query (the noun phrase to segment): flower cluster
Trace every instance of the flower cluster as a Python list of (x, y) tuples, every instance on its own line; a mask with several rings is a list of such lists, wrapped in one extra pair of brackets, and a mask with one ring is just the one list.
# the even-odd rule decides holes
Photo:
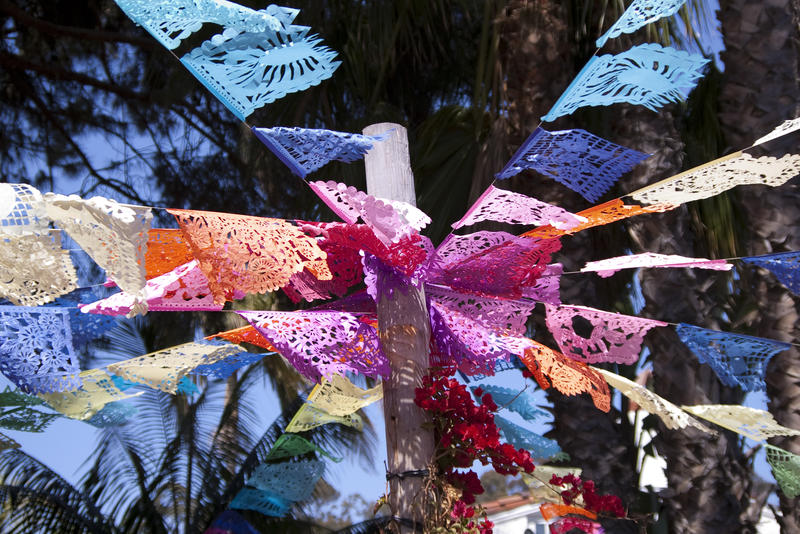
[(485, 534), (492, 534), (493, 524), (486, 516), (485, 512), (482, 513), (482, 518), (477, 518), (475, 508), (466, 504), (461, 500), (457, 500), (450, 514), (451, 522), (449, 530), (451, 532)]
[(472, 471), (455, 471), (459, 468), (470, 468), (476, 460), (485, 465), (490, 465), (500, 474), (516, 474), (521, 470), (530, 473), (535, 469), (530, 454), (523, 449), (518, 449), (507, 443), (501, 443), (499, 431), (494, 422), (493, 412), (498, 409), (490, 395), (477, 390), (476, 395), (482, 398), (482, 404), (477, 406), (466, 387), (452, 378), (455, 368), (431, 369), (431, 374), (423, 377), (422, 386), (416, 390), (415, 403), (430, 414), (437, 443), (437, 467), (449, 484), (461, 491), (461, 498), (456, 502), (451, 514), (454, 532), (473, 532), (483, 534), (490, 534), (492, 525), (487, 518), (480, 522), (474, 520), (475, 508), (471, 506), (475, 501), (475, 495), (481, 494), (484, 490), (476, 473)]
[(625, 512), (621, 500), (618, 496), (612, 495), (597, 495), (595, 488), (595, 483), (591, 480), (583, 480), (579, 477), (571, 473), (561, 477), (554, 474), (549, 483), (555, 486), (569, 485), (569, 487), (561, 492), (561, 496), (564, 502), (569, 505), (574, 503), (578, 498), (582, 497), (584, 507), (589, 511), (601, 514), (606, 513), (619, 517), (625, 517)]

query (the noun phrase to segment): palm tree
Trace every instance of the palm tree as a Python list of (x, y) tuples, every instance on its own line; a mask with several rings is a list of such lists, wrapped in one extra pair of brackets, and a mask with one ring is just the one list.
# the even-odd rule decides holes
[[(98, 445), (86, 461), (91, 466), (77, 487), (60, 477), (47, 466), (19, 449), (0, 454), (0, 529), (4, 532), (34, 532), (162, 533), (171, 532), (198, 533), (204, 531), (244, 486), (247, 475), (258, 465), (265, 462), (267, 454), (303, 401), (296, 397), (265, 430), (261, 430), (259, 402), (250, 394), (263, 372), (263, 366), (253, 365), (227, 383), (207, 380), (195, 396), (171, 396), (155, 390), (148, 390), (135, 400), (138, 411), (133, 421), (122, 426), (103, 429)], [(374, 431), (367, 419), (363, 433), (342, 425), (325, 425), (304, 433), (305, 437), (335, 454), (347, 454), (366, 458), (373, 455)], [(298, 503), (286, 519), (269, 518), (254, 512), (242, 512), (251, 524), (265, 532), (329, 532), (302, 519), (307, 511)], [(116, 355), (146, 354), (148, 346), (141, 334), (160, 331), (141, 320), (127, 323), (111, 335)], [(328, 486), (323, 481), (318, 487), (318, 493)]]
[[(753, 2), (746, 4), (728, 0), (720, 2), (719, 16), (725, 47), (722, 57), (726, 67), (720, 92), (719, 120), (723, 127), (727, 143), (733, 150), (749, 146), (762, 132), (767, 133), (784, 120), (795, 118), (800, 110), (797, 103), (800, 98), (797, 42), (800, 32), (797, 21), (800, 14), (800, 4), (788, 0), (781, 2)], [(780, 188), (751, 188), (736, 197), (746, 223), (746, 237), (741, 255), (755, 255), (800, 249), (800, 216), (797, 207), (800, 197), (796, 184)], [(745, 309), (758, 311), (740, 315), (738, 323), (759, 336), (791, 342), (797, 339), (798, 300), (771, 276), (745, 267), (742, 271), (742, 291), (749, 295), (752, 304)], [(796, 370), (800, 364), (800, 352), (793, 347), (773, 358), (768, 366), (767, 385), (769, 408), (780, 424), (793, 428), (800, 428), (800, 385)], [(783, 533), (800, 532), (800, 516), (796, 499), (790, 499), (779, 492), (782, 515), (779, 519)], [(779, 156), (794, 149), (793, 138), (785, 138), (766, 145), (760, 153)], [(785, 438), (776, 440), (774, 444), (800, 454), (800, 440)]]
[[(508, 101), (509, 146), (518, 146), (594, 50), (593, 38), (601, 33), (600, 19), (615, 20), (620, 13), (593, 3), (513, 2), (506, 8), (503, 29), (502, 69)], [(736, 531), (753, 528), (766, 495), (760, 495), (751, 507), (751, 468), (731, 435), (712, 440), (696, 435), (672, 432), (662, 427), (655, 444), (660, 455), (666, 456), (670, 498), (664, 498), (661, 516), (667, 520), (671, 531)], [(698, 122), (706, 127), (682, 132), (680, 116), (695, 112), (687, 124), (697, 124), (706, 98), (712, 95), (713, 80), (693, 97), (699, 103), (688, 109), (669, 107), (659, 114), (624, 106), (578, 113), (556, 122), (555, 128), (581, 126), (621, 144), (655, 155), (622, 180), (616, 196), (718, 156), (719, 146), (713, 146), (719, 127), (706, 120)], [(568, 254), (579, 261), (623, 254), (624, 250), (701, 255), (707, 254), (706, 241), (711, 246), (730, 243), (736, 229), (709, 218), (730, 213), (730, 201), (711, 200), (721, 206), (684, 208), (664, 215), (651, 215), (564, 239), (566, 270), (575, 270)], [(632, 500), (638, 490), (630, 429), (623, 411), (603, 416), (577, 399), (554, 400), (556, 422), (552, 433), (589, 476), (609, 484), (609, 488)], [(653, 331), (647, 338), (654, 367), (656, 393), (680, 403), (737, 402), (742, 398), (699, 367), (696, 360), (668, 330)], [(664, 320), (714, 325), (708, 318), (723, 316), (732, 299), (722, 280), (713, 285), (713, 292), (700, 293), (699, 287), (708, 286), (711, 280), (702, 277), (686, 282), (685, 274), (643, 271), (641, 283), (646, 305), (642, 313)], [(625, 276), (618, 275), (606, 281), (580, 280), (562, 288), (562, 297), (566, 302), (587, 304), (629, 313), (631, 304), (618, 296), (628, 294)], [(582, 209), (579, 198), (547, 183), (536, 185), (520, 182), (513, 183), (516, 189), (569, 209)], [(652, 29), (648, 41), (675, 38), (677, 33), (672, 25), (664, 24)], [(637, 42), (625, 36), (611, 44), (621, 50)], [(693, 135), (684, 162), (682, 135)], [(700, 139), (707, 140), (704, 151), (694, 150)], [(703, 7), (694, 3), (687, 8), (696, 11)], [(697, 377), (687, 388), (686, 377)], [(711, 228), (701, 235), (697, 229)]]

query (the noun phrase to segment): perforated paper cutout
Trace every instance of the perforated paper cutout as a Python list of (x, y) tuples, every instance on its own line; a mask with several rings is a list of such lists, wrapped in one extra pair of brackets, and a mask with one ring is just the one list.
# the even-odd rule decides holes
[(24, 392), (34, 394), (74, 390), (80, 386), (78, 359), (74, 351), (68, 310), (43, 307), (31, 307), (1, 306), (0, 314), (0, 371)]
[(97, 368), (79, 373), (82, 383), (81, 388), (74, 391), (55, 393), (47, 393), (38, 395), (55, 410), (64, 415), (73, 419), (88, 420), (109, 403), (137, 396), (142, 393), (124, 393), (115, 383), (112, 378), (104, 371)]
[[(301, 229), (310, 236), (318, 237), (321, 241), (320, 246), (327, 250), (331, 247), (339, 247), (357, 252), (363, 251), (371, 254), (378, 258), (385, 264), (408, 276), (413, 276), (427, 258), (427, 252), (424, 246), (425, 242), (419, 234), (414, 233), (401, 237), (397, 243), (384, 244), (370, 227), (360, 224), (330, 223), (306, 223), (301, 224)], [(359, 255), (357, 268), (361, 269), (361, 256)], [(352, 263), (344, 269), (356, 269)]]
[(650, 413), (658, 416), (669, 429), (682, 429), (690, 426), (711, 434), (717, 433), (704, 425), (672, 403), (650, 391), (643, 386), (614, 373), (600, 368), (593, 369), (603, 375), (607, 382), (621, 393)]
[(183, 264), (189, 263), (194, 259), (189, 245), (180, 229), (151, 228), (148, 234), (147, 247), (145, 255), (145, 266), (147, 279), (151, 279), (169, 272)]
[(606, 381), (597, 371), (591, 368), (584, 363), (567, 358), (558, 352), (531, 340), (531, 346), (519, 357), (543, 389), (547, 389), (552, 386), (565, 395), (578, 395), (584, 393), (589, 393), (596, 407), (607, 413), (610, 409), (610, 395)]
[(499, 179), (507, 179), (526, 169), (532, 169), (559, 182), (582, 195), (587, 201), (594, 202), (612, 187), (616, 180), (650, 155), (618, 145), (580, 129), (549, 132), (541, 128), (537, 128), (520, 147), (511, 159), (500, 172), (495, 175)]
[(760, 145), (788, 134), (797, 131), (800, 127), (800, 118), (794, 118), (796, 119), (787, 120), (780, 124), (771, 132), (755, 141), (752, 145)]
[(275, 442), (265, 458), (267, 460), (276, 460), (300, 456), (313, 452), (317, 452), (327, 457), (336, 463), (341, 462), (343, 458), (333, 456), (328, 452), (299, 435), (291, 433), (283, 433)]
[(785, 286), (796, 295), (800, 295), (800, 252), (784, 252), (759, 256), (742, 258), (743, 261), (754, 264), (768, 270)]
[(564, 354), (569, 357), (587, 363), (613, 362), (630, 365), (638, 360), (643, 340), (648, 330), (655, 327), (667, 326), (667, 323), (650, 319), (628, 316), (580, 306), (564, 306), (556, 307), (546, 304), (547, 315), (546, 324)]
[(567, 517), (563, 517), (550, 524), (550, 534), (567, 534), (577, 529), (587, 534), (603, 534), (605, 531), (599, 523), (584, 518), (574, 517)]
[(44, 196), (47, 215), (75, 241), (98, 265), (106, 270), (108, 276), (123, 290), (131, 294), (136, 294), (145, 287), (145, 259), (147, 236), (152, 218), (151, 209), (146, 207), (134, 207), (120, 204), (113, 200), (99, 197), (84, 200), (74, 195), (68, 197), (51, 193)]
[(545, 521), (549, 521), (554, 518), (564, 516), (570, 514), (582, 515), (590, 519), (597, 519), (597, 514), (586, 509), (564, 504), (548, 502), (541, 505), (540, 508), (540, 512)]
[(276, 517), (284, 517), (288, 512), (292, 503), (268, 492), (252, 488), (245, 487), (241, 489), (230, 503), (230, 508), (242, 510), (251, 510), (256, 511), (265, 515)]
[(358, 430), (363, 430), (363, 419), (356, 413), (345, 416), (336, 416), (315, 408), (306, 402), (301, 407), (286, 427), (284, 432), (303, 432), (322, 425), (333, 423), (341, 424), (352, 427)]
[(767, 388), (764, 380), (768, 361), (772, 356), (790, 348), (789, 344), (773, 340), (706, 329), (682, 323), (676, 327), (676, 331), (681, 340), (697, 357), (700, 362), (708, 364), (715, 372), (722, 382), (731, 387), (739, 386), (746, 391), (763, 391)]
[(489, 296), (516, 299), (536, 287), (538, 280), (547, 269), (552, 255), (560, 249), (561, 245), (559, 239), (515, 238), (497, 246), (490, 248), (466, 258), (446, 265), (428, 276), (428, 281), (444, 284), (460, 291)]
[(560, 293), (560, 282), (563, 271), (563, 265), (557, 263), (548, 265), (547, 267), (535, 281), (533, 285), (524, 286), (522, 289), (522, 295), (526, 298), (533, 299), (534, 301), (541, 302), (557, 306), (561, 304)]
[(703, 258), (692, 258), (676, 255), (666, 255), (647, 252), (645, 253), (622, 256), (587, 263), (580, 272), (597, 272), (600, 277), (609, 277), (622, 269), (646, 267), (661, 268), (696, 268), (723, 271), (730, 271), (734, 265), (728, 263), (724, 260), (710, 260)]
[(216, 334), (205, 339), (218, 338), (224, 339), (232, 343), (237, 344), (245, 342), (264, 348), (271, 352), (277, 352), (277, 349), (259, 333), (257, 329), (251, 325), (247, 325), (238, 328)]
[(765, 411), (738, 405), (697, 405), (695, 406), (682, 406), (682, 408), (696, 416), (707, 420), (722, 427), (757, 441), (763, 441), (776, 436), (795, 436), (800, 435), (800, 431), (784, 427), (778, 424), (770, 413)]
[(325, 261), (326, 255), (314, 240), (284, 220), (221, 213), (171, 209), (167, 211), (174, 215), (190, 245), (194, 256), (198, 260), (201, 269), (208, 279), (216, 304), (223, 304), (226, 299), (231, 299), (236, 291), (258, 294), (273, 291), (287, 284), (293, 274), (307, 268), (320, 279), (330, 279), (331, 275)]
[[(507, 409), (515, 412), (519, 414), (525, 419), (530, 421), (539, 418), (548, 418), (548, 413), (534, 406), (530, 398), (524, 390), (519, 391), (499, 386), (486, 384), (479, 387), (487, 394), (490, 394), (494, 402), (502, 409)], [(472, 387), (473, 393), (478, 387)]]
[(243, 121), (255, 110), (290, 93), (301, 91), (317, 85), (331, 76), (342, 62), (334, 60), (336, 53), (321, 44), (322, 40), (315, 35), (307, 35), (310, 28), (292, 25), (286, 29), (276, 32), (243, 32), (229, 28), (213, 37), (181, 58), (181, 63), (235, 115)]
[(551, 225), (555, 228), (565, 230), (574, 228), (586, 220), (561, 208), (522, 194), (496, 188), (492, 184), (487, 189), (462, 218), (451, 226), (456, 229), (483, 221), (490, 221), (513, 224), (538, 225)]
[(227, 343), (218, 345), (190, 342), (106, 366), (110, 372), (125, 379), (173, 394), (177, 393), (179, 384), (183, 378), (199, 365), (208, 365), (243, 351), (243, 349), (237, 345)]
[(357, 387), (343, 376), (334, 374), (324, 380), (315, 388), (309, 396), (307, 402), (315, 408), (337, 416), (346, 416), (356, 412), (360, 409), (383, 398), (382, 383), (367, 390)]
[(468, 374), (483, 373), (492, 375), (497, 359), (508, 359), (513, 355), (523, 354), (530, 342), (526, 338), (502, 335), (486, 327), (455, 310), (431, 302), (429, 308), (432, 334), (437, 352), (459, 366), (462, 371)]
[(294, 462), (263, 464), (256, 467), (248, 479), (246, 484), (268, 492), (290, 501), (304, 501), (309, 499), (316, 484), (325, 471), (325, 462), (318, 460), (302, 460)]
[(626, 33), (632, 33), (638, 29), (661, 18), (670, 16), (676, 13), (685, 2), (687, 0), (634, 0), (621, 16), (596, 42), (596, 47), (601, 48), (609, 38), (614, 38)]
[(77, 288), (77, 274), (68, 252), (61, 247), (61, 233), (57, 231), (44, 231), (40, 234), (20, 235), (0, 235), (0, 272), (4, 273), (0, 281), (0, 296), (19, 306), (36, 306), (51, 302), (56, 298), (72, 291)]
[(44, 405), (44, 401), (40, 398), (36, 396), (25, 394), (18, 390), (14, 390), (7, 386), (5, 390), (0, 393), (0, 407), (17, 407), (40, 406)]
[(484, 297), (469, 295), (440, 286), (426, 285), (426, 295), (440, 306), (453, 309), (475, 321), (485, 326), (506, 334), (523, 335), (526, 331), (526, 320), (536, 306), (535, 302)]
[(72, 343), (75, 350), (80, 353), (86, 351), (92, 343), (102, 340), (106, 333), (117, 325), (116, 320), (108, 316), (90, 315), (81, 313), (77, 306), (81, 303), (96, 299), (103, 292), (98, 288), (79, 288), (68, 294), (62, 296), (44, 306), (48, 307), (68, 309), (72, 331)]
[(171, 50), (180, 46), (181, 41), (201, 29), (204, 23), (211, 23), (229, 28), (235, 28), (245, 31), (262, 32), (270, 30), (275, 31), (281, 29), (281, 22), (268, 12), (275, 8), (270, 5), (271, 9), (256, 11), (226, 0), (115, 0), (118, 5), (130, 18), (143, 27), (164, 46)]
[(663, 212), (675, 209), (676, 205), (664, 204), (649, 206), (625, 205), (621, 199), (615, 199), (582, 211), (576, 215), (586, 218), (586, 222), (568, 230), (560, 230), (550, 226), (543, 226), (526, 232), (521, 236), (545, 239), (553, 239), (561, 236), (574, 234), (587, 229), (608, 224), (642, 214)]
[(581, 107), (590, 106), (604, 106), (620, 103), (642, 105), (654, 111), (668, 103), (682, 100), (702, 76), (702, 69), (710, 61), (700, 56), (651, 43), (637, 46), (616, 55), (593, 56), (547, 114), (542, 117), (542, 121), (552, 121), (561, 116), (570, 114)]
[(59, 417), (57, 414), (42, 412), (29, 407), (18, 407), (13, 409), (3, 411), (0, 415), (0, 428), (26, 432), (34, 432), (39, 433), (44, 431), (52, 421)]
[(145, 307), (150, 311), (214, 311), (221, 310), (223, 306), (215, 303), (207, 278), (200, 269), (197, 261), (193, 260), (189, 263), (178, 267), (170, 272), (147, 281), (143, 295), (145, 306), (138, 306), (142, 297), (129, 294), (125, 292), (117, 293), (102, 300), (81, 306), (81, 311), (85, 313), (112, 315), (126, 315), (130, 317), (138, 314)]
[(800, 495), (800, 456), (794, 454), (783, 449), (766, 444), (766, 458), (772, 469), (773, 474), (782, 492), (789, 498), (794, 498)]
[(252, 311), (238, 313), (247, 320), (304, 376), (316, 382), (321, 378), (350, 371), (373, 377), (388, 376), (391, 371), (388, 360), (381, 350), (377, 334), (373, 328), (359, 320), (357, 316), (350, 313), (327, 311), (286, 312)]
[(225, 359), (206, 365), (199, 365), (193, 370), (191, 374), (204, 376), (220, 380), (226, 379), (239, 369), (260, 361), (267, 355), (262, 353), (256, 354), (246, 352), (242, 352), (226, 357)]
[(403, 237), (421, 230), (431, 222), (431, 218), (414, 206), (403, 202), (388, 200), (374, 197), (345, 184), (330, 181), (326, 182), (318, 181), (308, 183), (319, 197), (339, 216), (346, 222), (353, 224), (360, 218), (374, 231), (376, 236), (387, 246), (392, 243), (396, 243)]
[(253, 127), (252, 131), (273, 153), (297, 175), (303, 178), (331, 161), (336, 160), (348, 163), (362, 159), (375, 143), (386, 139), (385, 135), (371, 136), (320, 129), (278, 127), (270, 128), (259, 128)]
[(452, 264), (456, 262), (486, 251), (506, 242), (514, 242), (518, 237), (505, 232), (478, 231), (473, 233), (462, 235), (450, 234), (439, 246), (435, 251), (435, 260), (443, 265)]
[(98, 428), (105, 428), (109, 427), (120, 426), (129, 422), (134, 415), (139, 411), (133, 404), (119, 401), (107, 404), (90, 418), (85, 422)]
[(532, 457), (543, 459), (550, 458), (559, 453), (561, 449), (557, 442), (534, 433), (527, 430), (497, 415), (494, 415), (494, 421), (496, 425), (502, 432), (507, 442), (511, 444), (515, 447), (525, 449), (530, 453)]
[(48, 231), (48, 221), (44, 208), (43, 198), (40, 192), (28, 184), (10, 183), (0, 183), (0, 236), (36, 234)]
[(800, 154), (787, 154), (779, 158), (765, 156), (757, 158), (745, 153), (738, 152), (713, 161), (636, 191), (629, 195), (633, 200), (646, 204), (668, 204), (677, 205), (711, 197), (740, 185), (764, 185), (775, 187), (782, 185), (800, 173)]

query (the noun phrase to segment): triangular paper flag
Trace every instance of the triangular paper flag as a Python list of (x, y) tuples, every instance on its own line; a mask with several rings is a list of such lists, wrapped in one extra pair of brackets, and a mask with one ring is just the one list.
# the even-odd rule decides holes
[(241, 489), (230, 503), (230, 508), (242, 510), (251, 510), (256, 511), (265, 515), (276, 517), (282, 517), (287, 514), (291, 506), (291, 502), (265, 491), (246, 487)]
[(293, 25), (278, 31), (241, 31), (231, 28), (227, 28), (180, 58), (185, 67), (233, 113), (243, 121), (255, 110), (290, 93), (302, 91), (318, 84), (332, 75), (341, 62), (334, 60), (336, 53), (321, 44), (322, 40), (315, 35), (308, 35), (309, 27)]
[(800, 495), (800, 456), (794, 454), (783, 449), (766, 444), (766, 458), (772, 469), (773, 474), (780, 487), (782, 492), (788, 497), (792, 499)]
[(789, 252), (770, 254), (766, 255), (742, 258), (743, 261), (754, 264), (768, 270), (785, 286), (796, 295), (800, 295), (800, 252), (794, 251)]
[(321, 410), (319, 410), (306, 403), (301, 406), (301, 407), (286, 427), (285, 432), (303, 432), (322, 425), (332, 423), (342, 424), (361, 430), (363, 429), (363, 419), (356, 413), (345, 416), (335, 416)]
[(337, 416), (346, 416), (356, 412), (360, 409), (383, 398), (382, 383), (372, 388), (365, 390), (354, 385), (342, 375), (331, 375), (328, 379), (323, 379), (320, 385), (314, 388), (307, 401), (315, 408)]
[(682, 429), (690, 426), (711, 434), (716, 433), (704, 425), (672, 403), (650, 391), (643, 386), (614, 373), (600, 368), (593, 368), (598, 372), (603, 375), (607, 382), (621, 393), (647, 411), (659, 417), (668, 429)]
[(654, 111), (668, 103), (682, 100), (702, 76), (702, 68), (710, 61), (701, 56), (654, 44), (643, 44), (616, 55), (593, 56), (542, 120), (548, 122), (586, 106), (606, 106), (617, 103), (642, 105)]
[(73, 346), (69, 310), (60, 308), (1, 306), (0, 312), (0, 371), (25, 393), (48, 393), (75, 390), (82, 384), (79, 375), (78, 359)]
[(85, 371), (80, 374), (82, 384), (81, 388), (70, 392), (39, 394), (39, 396), (44, 400), (54, 409), (68, 417), (81, 420), (87, 420), (103, 409), (108, 403), (137, 396), (142, 393), (128, 394), (118, 388), (112, 379), (105, 371), (98, 369)]
[(341, 462), (343, 458), (338, 458), (299, 435), (292, 433), (283, 433), (275, 442), (265, 458), (267, 460), (276, 460), (300, 456), (313, 452), (317, 452), (324, 455), (335, 462)]
[(764, 379), (768, 362), (771, 357), (790, 348), (789, 344), (773, 340), (701, 328), (696, 326), (681, 323), (676, 327), (676, 331), (682, 342), (688, 346), (701, 363), (705, 363), (712, 367), (722, 382), (731, 387), (739, 386), (746, 391), (762, 391), (766, 389)]
[(513, 224), (538, 225), (551, 225), (557, 229), (567, 230), (577, 226), (586, 220), (561, 208), (522, 194), (496, 188), (491, 184), (466, 213), (462, 219), (451, 225), (455, 229), (475, 224), (482, 221), (490, 221)]
[(632, 192), (628, 196), (636, 202), (648, 205), (677, 205), (711, 197), (740, 185), (764, 185), (775, 187), (782, 185), (800, 173), (800, 154), (786, 154), (779, 158), (765, 156), (756, 158), (747, 153), (737, 152)]
[(724, 260), (710, 260), (703, 258), (692, 258), (675, 255), (666, 255), (647, 252), (639, 254), (621, 256), (587, 263), (580, 272), (597, 272), (600, 277), (609, 277), (621, 269), (646, 267), (663, 268), (696, 268), (723, 271), (730, 271), (734, 265), (728, 263)]
[(527, 450), (535, 458), (539, 458), (544, 459), (553, 457), (561, 451), (560, 447), (556, 441), (544, 437), (529, 431), (497, 415), (494, 415), (494, 421), (497, 426), (502, 432), (507, 442), (512, 444), (515, 448), (521, 448)]
[(597, 310), (592, 308), (576, 306), (563, 306), (557, 307), (546, 305), (547, 315), (546, 324), (565, 356), (587, 363), (611, 362), (631, 365), (638, 360), (645, 334), (650, 328), (668, 326), (664, 322)]
[(44, 231), (40, 234), (20, 235), (0, 235), (0, 270), (3, 274), (0, 284), (0, 296), (19, 306), (36, 306), (51, 302), (58, 297), (69, 293), (77, 288), (77, 274), (68, 251), (61, 248), (61, 231)]
[(273, 153), (297, 175), (304, 179), (308, 174), (317, 170), (329, 162), (335, 160), (349, 163), (363, 158), (366, 152), (370, 150), (375, 142), (379, 142), (385, 139), (385, 134), (380, 136), (371, 136), (320, 129), (292, 128), (285, 127), (263, 128), (253, 127), (252, 131)]
[(763, 441), (776, 436), (795, 436), (800, 435), (800, 431), (784, 427), (778, 424), (769, 412), (743, 406), (733, 405), (697, 405), (695, 406), (682, 406), (683, 409), (695, 415), (727, 429), (740, 434), (756, 441)]
[(634, 0), (625, 11), (622, 15), (611, 27), (607, 32), (597, 39), (596, 46), (601, 49), (609, 38), (614, 38), (626, 33), (632, 33), (638, 29), (661, 18), (670, 16), (676, 13), (687, 0)]
[(46, 215), (42, 195), (37, 189), (27, 184), (13, 183), (0, 183), (0, 236), (37, 234), (49, 231), (49, 220)]
[(141, 298), (124, 292), (118, 293), (96, 302), (80, 306), (82, 312), (98, 314), (134, 316), (145, 307), (150, 311), (217, 311), (222, 309), (223, 305), (214, 303), (214, 299), (206, 277), (201, 270), (197, 261), (192, 261), (160, 276), (148, 280), (144, 289), (143, 297), (145, 306), (137, 306)]
[(399, 241), (404, 237), (420, 231), (431, 222), (430, 216), (408, 203), (378, 198), (341, 183), (330, 181), (326, 182), (316, 181), (308, 183), (312, 189), (332, 210), (346, 222), (352, 224), (360, 218), (369, 226), (384, 245), (388, 246)]
[(47, 215), (90, 255), (96, 263), (106, 270), (109, 277), (123, 290), (131, 294), (137, 294), (145, 287), (145, 257), (147, 236), (152, 218), (151, 208), (147, 207), (139, 207), (120, 204), (113, 200), (99, 197), (84, 200), (75, 195), (67, 196), (48, 193), (44, 196)]
[(276, 312), (270, 311), (239, 311), (240, 315), (246, 319), (305, 377), (315, 381), (324, 376), (354, 372), (373, 377), (390, 375), (390, 368), (388, 360), (381, 350), (379, 340), (375, 329), (361, 321), (357, 315), (345, 312), (323, 311)]
[(318, 460), (299, 460), (301, 461), (264, 464), (257, 466), (247, 480), (247, 484), (280, 497), (289, 501), (304, 501), (309, 498), (316, 484), (325, 471), (325, 462)]
[[(530, 398), (526, 393), (525, 390), (519, 391), (494, 385), (480, 385), (480, 389), (486, 394), (490, 394), (493, 400), (500, 408), (504, 408), (518, 413), (525, 419), (530, 421), (539, 418), (546, 418), (548, 413), (534, 406)], [(478, 388), (472, 387), (473, 393)]]
[(236, 28), (244, 31), (263, 32), (268, 30), (277, 31), (282, 27), (281, 20), (274, 16), (276, 5), (263, 10), (256, 11), (226, 0), (114, 0), (128, 16), (145, 29), (166, 48), (172, 50), (180, 46), (181, 42), (203, 27), (203, 23), (211, 23), (228, 28)]
[(610, 189), (617, 180), (649, 155), (621, 146), (580, 129), (550, 132), (538, 127), (518, 150), (496, 177), (500, 179), (509, 178), (525, 169), (532, 169), (559, 182), (582, 195), (587, 201), (594, 202)]
[(284, 220), (213, 212), (171, 209), (167, 211), (175, 216), (203, 272), (207, 277), (217, 305), (233, 298), (236, 292), (259, 294), (276, 290), (288, 283), (292, 275), (307, 268), (321, 279), (331, 279), (327, 265), (325, 252), (320, 249), (315, 240)]
[(787, 134), (791, 133), (800, 129), (800, 118), (790, 119), (785, 121), (768, 134), (760, 138), (753, 143), (754, 146), (763, 144)]
[(110, 372), (128, 380), (173, 394), (177, 393), (179, 385), (182, 379), (200, 365), (207, 365), (244, 351), (237, 345), (227, 343), (218, 344), (190, 342), (113, 364), (107, 366)]

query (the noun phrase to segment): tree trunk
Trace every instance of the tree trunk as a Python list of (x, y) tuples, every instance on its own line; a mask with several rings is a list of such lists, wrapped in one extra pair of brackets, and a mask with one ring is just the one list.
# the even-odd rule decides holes
[[(797, 116), (800, 93), (798, 89), (798, 17), (800, 2), (787, 0), (748, 2), (741, 0), (722, 0), (719, 15), (726, 49), (721, 56), (726, 66), (719, 115), (728, 143), (734, 150), (746, 147), (783, 121)], [(796, 179), (780, 188), (753, 186), (739, 193), (738, 197), (750, 231), (746, 246), (746, 255), (754, 255), (800, 249), (800, 193)], [(755, 335), (791, 342), (797, 340), (798, 300), (770, 274), (744, 266), (742, 279), (746, 284), (744, 290), (750, 292), (758, 311), (747, 317), (745, 323)], [(767, 389), (770, 410), (780, 424), (793, 428), (800, 428), (800, 354), (795, 347), (772, 358), (767, 371)], [(779, 520), (783, 534), (800, 532), (800, 510), (797, 499), (788, 499), (779, 491), (782, 515)], [(797, 136), (791, 136), (765, 145), (769, 155), (779, 156), (789, 150), (796, 152)], [(772, 440), (773, 444), (800, 455), (800, 439), (783, 438)]]

